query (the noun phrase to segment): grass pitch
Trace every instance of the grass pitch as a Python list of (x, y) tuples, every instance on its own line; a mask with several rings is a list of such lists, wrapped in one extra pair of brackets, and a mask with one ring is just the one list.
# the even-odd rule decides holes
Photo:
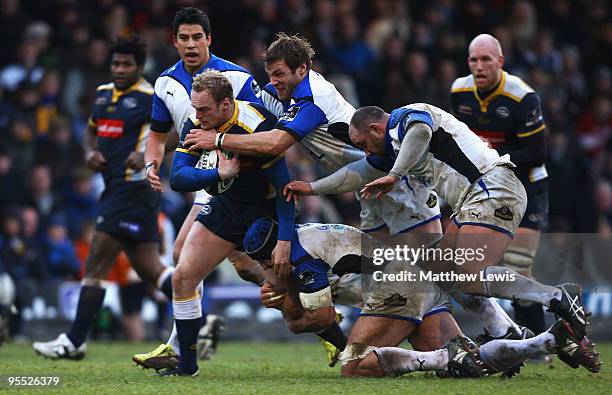
[[(158, 344), (139, 344), (94, 342), (89, 344), (88, 356), (80, 362), (62, 360), (58, 361), (44, 359), (36, 355), (29, 344), (8, 344), (0, 348), (0, 375), (5, 383), (7, 375), (30, 376), (61, 376), (62, 384), (57, 388), (36, 389), (31, 387), (15, 390), (22, 393), (43, 392), (114, 394), (132, 393), (181, 394), (195, 393), (216, 394), (304, 394), (323, 393), (388, 394), (395, 393), (438, 394), (442, 393), (465, 394), (569, 394), (612, 394), (612, 343), (598, 345), (604, 364), (600, 374), (592, 374), (582, 368), (574, 371), (555, 358), (554, 367), (531, 365), (523, 368), (520, 375), (510, 380), (503, 380), (496, 376), (478, 380), (472, 379), (440, 379), (420, 373), (415, 373), (394, 379), (344, 379), (339, 376), (339, 368), (327, 368), (323, 349), (318, 343), (222, 343), (218, 354), (212, 361), (200, 363), (200, 376), (196, 378), (160, 378), (152, 375), (153, 371), (134, 367), (130, 359), (132, 354), (151, 350)], [(1, 384), (0, 391), (12, 390), (5, 384)]]

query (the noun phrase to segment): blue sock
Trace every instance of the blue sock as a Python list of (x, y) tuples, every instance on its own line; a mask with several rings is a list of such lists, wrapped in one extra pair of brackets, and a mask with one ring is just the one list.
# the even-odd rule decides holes
[(71, 329), (67, 335), (75, 347), (78, 347), (84, 343), (89, 333), (102, 306), (105, 294), (105, 289), (100, 287), (85, 285), (81, 289), (78, 304), (76, 317), (72, 325)]
[(197, 370), (197, 337), (200, 326), (201, 318), (196, 318), (194, 319), (175, 319), (180, 348), (180, 359), (179, 368), (184, 372), (191, 374)]

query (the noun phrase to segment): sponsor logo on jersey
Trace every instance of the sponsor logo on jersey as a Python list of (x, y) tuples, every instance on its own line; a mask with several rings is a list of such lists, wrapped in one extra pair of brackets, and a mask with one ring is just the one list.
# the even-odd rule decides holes
[(407, 298), (404, 297), (397, 293), (395, 293), (389, 297), (385, 299), (384, 299), (383, 303), (385, 306), (398, 307), (405, 306), (407, 302)]
[(116, 139), (121, 138), (123, 134), (124, 122), (123, 120), (115, 119), (99, 119), (97, 122), (97, 134), (99, 137), (112, 138)]
[(259, 86), (255, 80), (253, 79), (251, 82), (251, 87), (254, 92), (257, 95), (255, 96), (260, 96), (261, 90)]
[(529, 127), (533, 126), (542, 121), (543, 119), (542, 113), (540, 108), (539, 106), (536, 108), (527, 115), (525, 126)]
[(429, 196), (427, 201), (426, 204), (429, 208), (432, 208), (436, 206), (437, 202), (437, 197), (432, 192)]
[(297, 106), (293, 106), (283, 113), (283, 114), (279, 119), (279, 121), (285, 121), (289, 122), (294, 120), (298, 113), (300, 109), (301, 108)]
[(298, 279), (299, 283), (303, 286), (310, 285), (314, 283), (314, 276), (310, 270), (304, 270), (306, 271), (302, 272), (298, 275)]
[(207, 205), (203, 205), (201, 210), (200, 213), (202, 215), (207, 215), (211, 213), (211, 208), (209, 204), (205, 204)]
[(459, 105), (458, 112), (463, 114), (470, 115), (472, 114), (472, 109), (470, 106), (464, 105)]
[(494, 211), (494, 216), (503, 220), (509, 221), (513, 219), (513, 214), (509, 207), (505, 206), (502, 206)]
[(106, 104), (107, 100), (107, 98), (102, 96), (103, 97), (98, 97), (95, 102), (95, 105), (102, 105)]
[(138, 103), (136, 99), (132, 97), (125, 97), (122, 102), (122, 106), (127, 109), (132, 109), (137, 107), (138, 105)]
[(502, 107), (498, 107), (495, 112), (498, 118), (505, 118), (509, 117), (510, 113), (509, 109), (505, 107), (501, 106)]
[(124, 221), (120, 221), (118, 225), (119, 227), (120, 228), (126, 230), (131, 233), (139, 233), (141, 229), (141, 225), (133, 222)]

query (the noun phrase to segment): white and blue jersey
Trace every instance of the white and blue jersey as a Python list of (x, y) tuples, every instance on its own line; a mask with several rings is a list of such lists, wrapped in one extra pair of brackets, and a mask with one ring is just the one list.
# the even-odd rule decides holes
[(385, 136), (385, 156), (374, 155), (368, 156), (368, 162), (374, 167), (382, 171), (389, 171), (393, 166), (410, 125), (416, 122), (424, 123), (432, 129), (432, 136), (428, 147), (428, 151), (423, 158), (407, 173), (428, 180), (427, 185), (452, 206), (456, 205), (467, 188), (490, 170), (499, 164), (507, 164), (512, 166), (508, 155), (500, 156), (495, 150), (491, 148), (465, 125), (450, 114), (432, 105), (421, 103), (415, 103), (393, 110), (389, 119)]
[(310, 70), (308, 74), (295, 88), (291, 99), (283, 102), (279, 98), (276, 90), (271, 84), (267, 84), (262, 93), (262, 99), (265, 107), (279, 118), (276, 128), (287, 131), (300, 141), (314, 159), (327, 171), (331, 173), (346, 165), (364, 157), (364, 153), (353, 146), (348, 136), (348, 127), (355, 108), (343, 98), (334, 85), (324, 79), (320, 74)]
[(183, 125), (195, 111), (191, 105), (190, 95), (193, 77), (208, 69), (213, 69), (222, 73), (232, 83), (234, 98), (249, 102), (261, 102), (259, 86), (250, 73), (245, 68), (211, 54), (209, 61), (193, 75), (186, 71), (182, 59), (161, 74), (155, 82), (152, 112), (151, 129), (156, 132), (164, 133), (169, 131), (174, 123), (176, 131), (180, 133)]
[(362, 237), (367, 237), (364, 233), (353, 227), (342, 224), (330, 224), (311, 223), (295, 226), (291, 247), (291, 263), (294, 268), (293, 275), (297, 282), (299, 292), (309, 294), (330, 288), (329, 275), (333, 274), (340, 276), (349, 273), (361, 273), (362, 245)]

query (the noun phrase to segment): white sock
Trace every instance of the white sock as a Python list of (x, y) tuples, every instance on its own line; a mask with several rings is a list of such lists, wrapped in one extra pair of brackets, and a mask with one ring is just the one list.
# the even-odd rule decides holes
[(544, 332), (539, 335), (529, 339), (519, 340), (494, 340), (479, 347), (479, 351), (481, 359), (497, 371), (503, 371), (515, 366), (532, 357), (553, 353), (555, 342), (554, 336), (548, 332)]
[(442, 349), (429, 352), (419, 352), (396, 347), (382, 347), (373, 351), (378, 355), (379, 364), (387, 376), (397, 376), (416, 371), (446, 370), (448, 363), (448, 353), (446, 349)]
[(450, 295), (465, 309), (473, 313), (481, 323), (489, 335), (496, 337), (504, 336), (510, 328), (514, 327), (518, 330), (517, 324), (509, 317), (505, 311), (495, 300), (487, 298), (483, 296), (473, 295), (460, 292), (455, 292)]
[[(549, 307), (549, 302), (553, 299), (561, 300), (562, 293), (561, 290), (553, 286), (542, 284), (533, 279), (521, 275), (514, 270), (506, 267), (496, 266), (490, 266), (482, 269), (481, 276), (485, 277), (488, 275), (502, 275), (505, 280), (495, 281), (482, 281), (485, 291), (485, 295), (511, 300), (525, 300), (542, 304)], [(515, 280), (507, 280), (507, 275), (512, 275)]]
[[(176, 324), (173, 324), (173, 328), (171, 333), (166, 343), (167, 344), (171, 345), (171, 346), (176, 354), (180, 356), (180, 351), (177, 331)], [(197, 289), (197, 291), (200, 296), (200, 303), (203, 293), (203, 282), (199, 282)]]

